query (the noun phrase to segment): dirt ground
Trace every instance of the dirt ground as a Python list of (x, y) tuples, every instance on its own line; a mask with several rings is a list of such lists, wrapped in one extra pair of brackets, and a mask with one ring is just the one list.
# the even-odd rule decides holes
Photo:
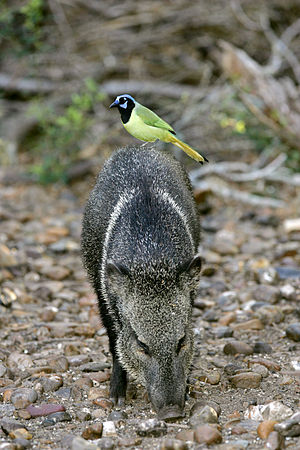
[[(267, 441), (258, 426), (272, 429), (300, 410), (299, 398), (300, 348), (299, 314), (300, 284), (300, 231), (287, 231), (285, 220), (296, 215), (291, 202), (281, 209), (259, 208), (222, 200), (210, 195), (198, 199), (202, 214), (202, 241), (200, 250), (205, 262), (194, 310), (195, 355), (190, 377), (185, 418), (174, 423), (160, 424), (144, 421), (155, 417), (143, 387), (130, 383), (125, 409), (114, 409), (108, 398), (111, 362), (106, 334), (98, 318), (95, 296), (88, 283), (80, 260), (79, 243), (83, 205), (94, 180), (88, 179), (68, 187), (40, 187), (33, 184), (18, 183), (1, 185), (0, 224), (0, 281), (1, 285), (0, 326), (0, 420), (1, 424), (0, 449), (130, 448), (135, 449), (162, 449), (207, 448), (207, 432), (215, 432), (210, 448), (226, 449), (263, 448)], [(300, 435), (298, 420), (288, 432), (273, 432), (274, 439), (284, 439), (286, 448), (300, 449), (300, 438), (291, 434)], [(283, 193), (283, 198), (296, 198), (297, 191), (290, 188)], [(34, 417), (30, 403), (43, 409), (39, 417)], [(273, 441), (267, 448), (283, 448), (282, 442), (278, 447)], [(45, 404), (55, 408), (49, 416)], [(294, 330), (289, 332), (289, 326), (294, 323)], [(208, 430), (202, 426), (212, 422)]]

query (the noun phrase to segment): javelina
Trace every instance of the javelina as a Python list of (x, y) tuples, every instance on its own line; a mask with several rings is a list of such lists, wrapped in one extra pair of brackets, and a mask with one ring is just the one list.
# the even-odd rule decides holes
[(101, 319), (107, 330), (113, 361), (110, 389), (111, 398), (120, 404), (124, 402), (126, 391), (127, 373), (132, 375), (146, 387), (150, 400), (160, 418), (175, 418), (183, 415), (187, 377), (193, 353), (193, 333), (191, 325), (192, 298), (199, 279), (202, 259), (196, 255), (199, 239), (199, 220), (188, 177), (180, 164), (172, 157), (155, 149), (138, 147), (120, 149), (106, 162), (87, 203), (83, 219), (82, 246), (83, 261), (98, 297)]

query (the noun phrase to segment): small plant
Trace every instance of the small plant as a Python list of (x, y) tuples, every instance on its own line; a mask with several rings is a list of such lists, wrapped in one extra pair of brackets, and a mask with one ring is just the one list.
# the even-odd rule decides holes
[(94, 121), (92, 113), (97, 103), (101, 102), (105, 99), (105, 95), (99, 91), (97, 84), (91, 79), (87, 79), (81, 92), (72, 95), (69, 106), (67, 106), (59, 116), (54, 109), (44, 107), (38, 104), (31, 109), (31, 113), (39, 118), (40, 137), (37, 142), (34, 149), (35, 153), (41, 156), (40, 162), (36, 164), (31, 168), (31, 172), (38, 181), (45, 184), (60, 180), (67, 182), (66, 170), (76, 160), (80, 146), (80, 142), (92, 125)]

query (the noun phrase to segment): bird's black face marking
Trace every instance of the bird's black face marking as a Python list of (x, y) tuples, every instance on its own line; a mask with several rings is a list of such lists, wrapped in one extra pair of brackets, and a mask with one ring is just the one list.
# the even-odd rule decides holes
[(121, 115), (121, 119), (123, 123), (127, 123), (129, 121), (131, 114), (132, 111), (135, 106), (135, 100), (129, 94), (125, 94), (117, 97), (115, 101), (109, 106), (112, 107), (117, 107)]

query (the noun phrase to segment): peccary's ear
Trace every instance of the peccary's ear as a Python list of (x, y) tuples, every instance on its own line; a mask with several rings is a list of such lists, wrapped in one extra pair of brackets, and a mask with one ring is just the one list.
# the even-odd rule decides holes
[(129, 275), (129, 271), (127, 267), (120, 263), (109, 260), (107, 263), (107, 267), (106, 268), (108, 277), (112, 277), (117, 276)]
[(195, 255), (192, 259), (187, 261), (182, 265), (180, 269), (180, 273), (184, 273), (189, 275), (190, 278), (196, 281), (200, 280), (200, 275), (202, 264), (202, 259), (200, 255)]

